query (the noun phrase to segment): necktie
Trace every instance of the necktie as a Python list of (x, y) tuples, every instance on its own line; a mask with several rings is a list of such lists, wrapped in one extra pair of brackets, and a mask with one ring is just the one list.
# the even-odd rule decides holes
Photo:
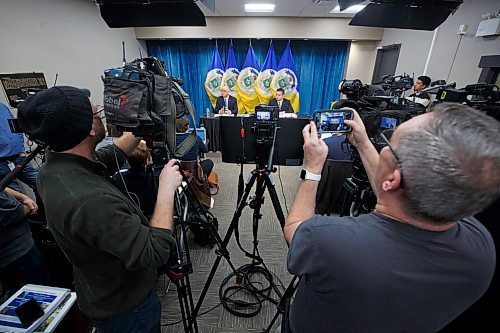
[(281, 109), (282, 101), (278, 101), (278, 105), (280, 111)]
[(225, 107), (228, 108), (228, 99), (223, 100), (225, 101)]

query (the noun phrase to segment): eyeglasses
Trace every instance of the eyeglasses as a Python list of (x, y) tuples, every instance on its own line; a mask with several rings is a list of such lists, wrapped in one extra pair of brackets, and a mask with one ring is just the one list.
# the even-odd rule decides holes
[(385, 143), (388, 148), (390, 149), (396, 160), (399, 168), (400, 170), (401, 176), (400, 187), (403, 188), (402, 184), (403, 184), (402, 174), (401, 167), (401, 162), (398, 156), (395, 151), (390, 144), (390, 142), (387, 138), (383, 133), (380, 133), (380, 136)]
[(99, 108), (96, 112), (92, 113), (93, 117), (97, 116), (101, 119), (104, 119), (105, 117), (105, 115), (104, 114), (100, 114), (104, 111), (104, 107), (99, 106)]

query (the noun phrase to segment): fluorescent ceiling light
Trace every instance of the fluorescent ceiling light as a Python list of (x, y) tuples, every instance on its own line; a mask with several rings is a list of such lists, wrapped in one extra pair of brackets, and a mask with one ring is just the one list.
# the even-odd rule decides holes
[(245, 11), (248, 12), (274, 12), (275, 6), (275, 4), (270, 4), (259, 3), (255, 4), (245, 4)]
[(365, 8), (366, 5), (356, 5), (349, 7), (343, 11), (341, 12), (340, 12), (340, 8), (338, 4), (330, 13), (357, 13), (358, 12)]

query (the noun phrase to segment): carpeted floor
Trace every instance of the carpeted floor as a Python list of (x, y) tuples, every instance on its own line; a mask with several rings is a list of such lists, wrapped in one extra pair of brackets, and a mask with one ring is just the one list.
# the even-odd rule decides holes
[[(215, 332), (260, 332), (268, 326), (276, 311), (276, 306), (269, 301), (265, 301), (259, 314), (250, 318), (239, 317), (230, 313), (221, 306), (218, 294), (221, 282), (231, 273), (231, 269), (226, 260), (222, 259), (201, 308), (200, 313), (215, 308), (207, 313), (198, 317), (197, 321), (200, 332), (210, 333)], [(264, 203), (261, 209), (262, 216), (258, 225), (258, 246), (259, 252), (269, 270), (282, 281), (276, 283), (287, 287), (292, 277), (286, 270), (286, 264), (287, 246), (267, 189), (264, 194)], [(237, 200), (238, 176), (240, 172), (240, 165), (222, 163), (220, 153), (210, 153), (206, 156), (215, 162), (214, 170), (219, 174), (220, 190), (218, 194), (214, 196), (215, 204), (211, 211), (219, 222), (219, 232), (223, 238), (236, 210)], [(194, 272), (189, 277), (195, 305), (216, 259), (215, 248), (210, 249), (204, 248), (190, 240), (189, 247)], [(173, 324), (181, 320), (181, 315), (176, 288), (172, 283), (166, 292), (169, 280), (163, 274), (159, 281), (157, 291), (162, 303), (162, 332), (184, 332), (182, 323)], [(278, 196), (285, 217), (295, 194), (299, 181), (299, 175), (301, 167), (279, 167), (277, 172), (272, 174)], [(253, 237), (252, 228), (253, 210), (247, 205), (243, 210), (239, 223), (240, 237), (243, 248), (251, 253)], [(231, 261), (236, 268), (252, 262), (238, 247), (233, 233), (228, 246)], [(256, 165), (245, 165), (243, 173), (245, 181)], [(255, 186), (253, 186), (250, 197), (255, 196)], [(276, 293), (271, 295), (277, 299)]]

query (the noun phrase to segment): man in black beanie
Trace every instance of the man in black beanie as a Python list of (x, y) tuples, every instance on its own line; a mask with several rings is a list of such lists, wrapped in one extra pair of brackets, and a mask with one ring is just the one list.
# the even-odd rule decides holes
[(157, 203), (150, 223), (136, 205), (110, 183), (109, 178), (133, 151), (141, 140), (130, 133), (123, 134), (114, 144), (95, 151), (96, 145), (106, 136), (100, 113), (85, 91), (71, 87), (58, 86), (38, 93), (19, 105), (18, 116), (20, 126), (31, 139), (48, 145), (46, 160), (39, 173), (38, 186), (45, 207), (48, 224), (57, 242), (73, 266), (76, 289), (80, 309), (100, 332), (160, 332), (160, 304), (155, 291), (156, 287), (157, 268), (167, 262), (171, 248), (176, 244), (172, 236), (174, 193), (183, 179), (172, 159), (164, 168), (159, 179)]

